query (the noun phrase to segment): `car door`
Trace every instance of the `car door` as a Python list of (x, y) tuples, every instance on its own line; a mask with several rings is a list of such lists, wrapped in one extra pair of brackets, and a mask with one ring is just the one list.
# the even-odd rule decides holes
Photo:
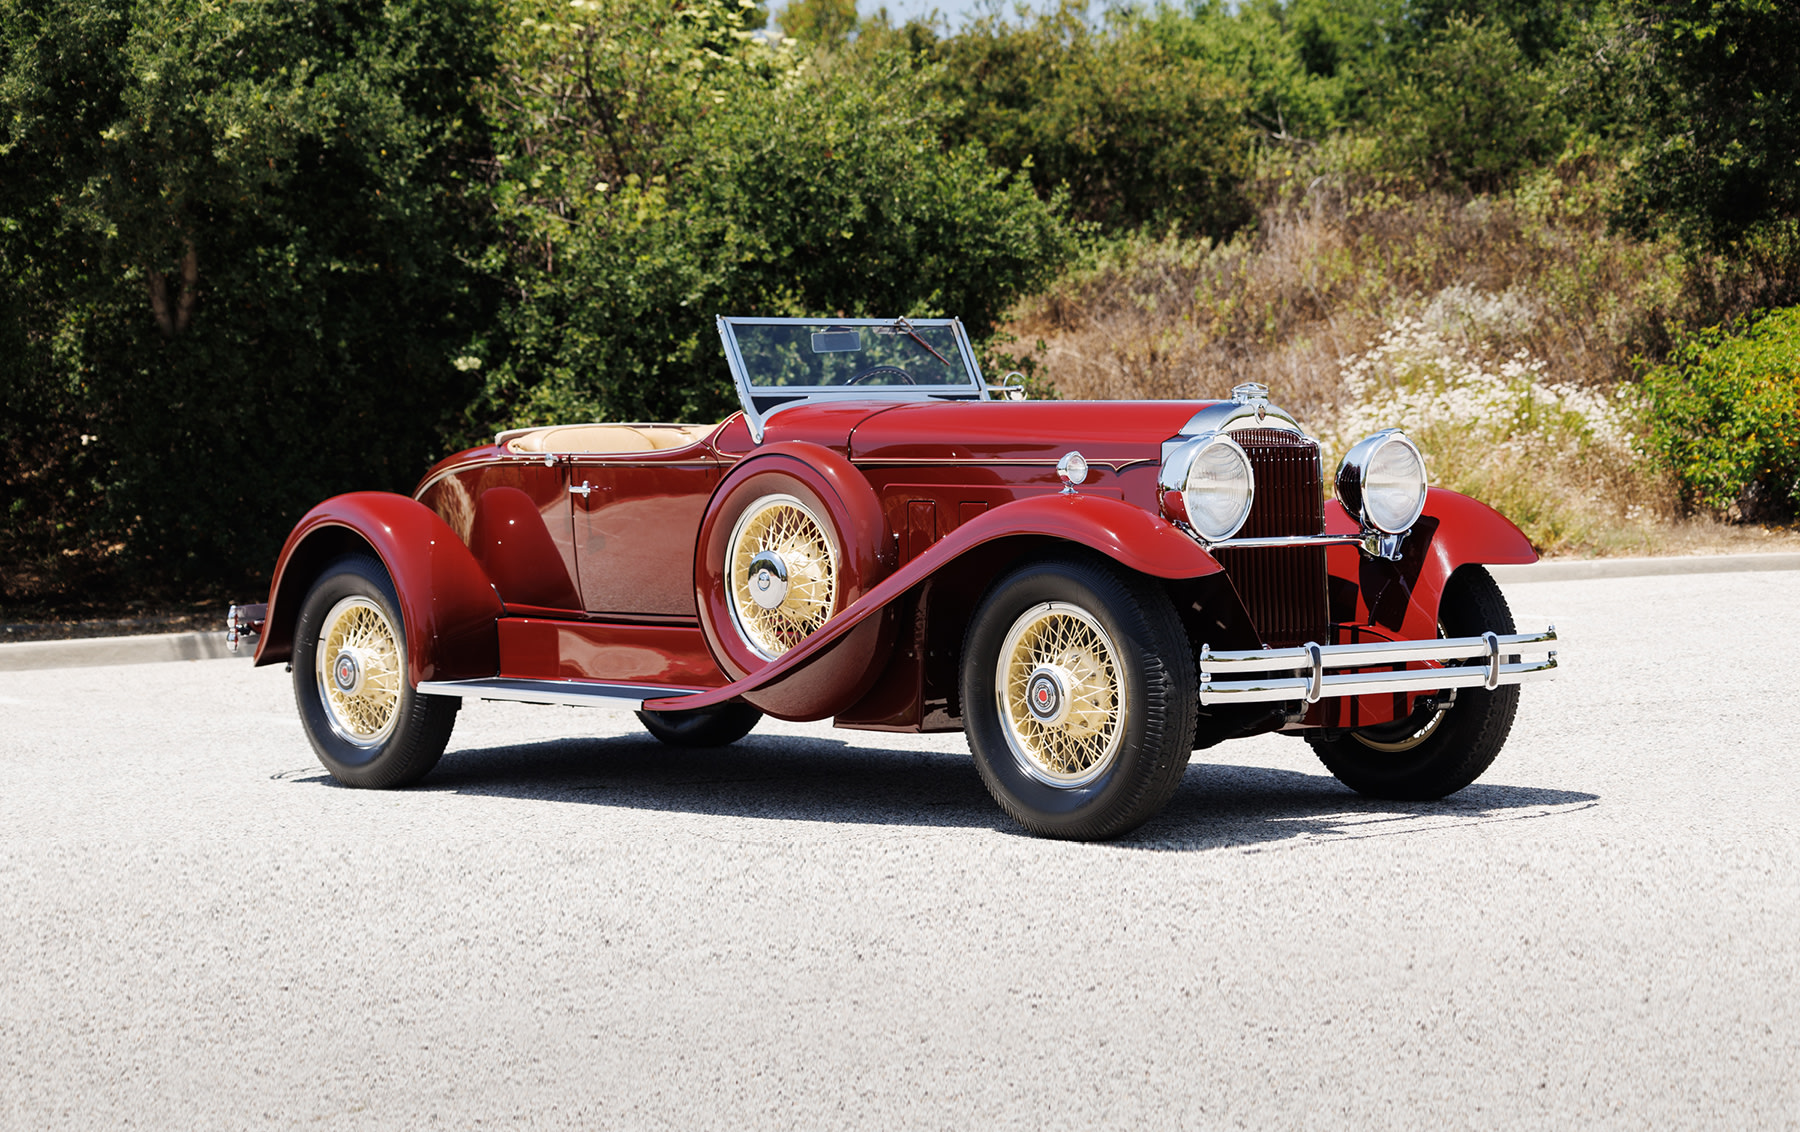
[(699, 527), (708, 501), (722, 473), (716, 460), (704, 446), (697, 445), (663, 454), (658, 452), (573, 458), (570, 479), (580, 591), (585, 609), (594, 614), (674, 620), (696, 619), (693, 555)]

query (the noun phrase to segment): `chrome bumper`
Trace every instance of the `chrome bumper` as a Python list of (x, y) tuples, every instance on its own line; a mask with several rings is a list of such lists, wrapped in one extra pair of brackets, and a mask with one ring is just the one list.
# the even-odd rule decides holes
[[(1416, 641), (1377, 642), (1343, 645), (1307, 645), (1282, 649), (1218, 651), (1203, 646), (1200, 655), (1200, 700), (1201, 704), (1297, 701), (1315, 703), (1322, 698), (1468, 687), (1492, 687), (1550, 677), (1557, 668), (1554, 625), (1541, 632)], [(1448, 667), (1392, 671), (1332, 671), (1393, 665), (1420, 661), (1438, 661)]]

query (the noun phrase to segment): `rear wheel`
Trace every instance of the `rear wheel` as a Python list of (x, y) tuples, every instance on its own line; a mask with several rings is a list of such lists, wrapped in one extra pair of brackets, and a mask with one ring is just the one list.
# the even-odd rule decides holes
[[(1367, 796), (1403, 801), (1436, 800), (1464, 788), (1486, 771), (1503, 747), (1518, 709), (1519, 686), (1507, 685), (1493, 689), (1465, 688), (1448, 690), (1420, 700), (1408, 718), (1390, 724), (1343, 733), (1332, 739), (1310, 734), (1307, 739), (1325, 766), (1344, 784)], [(1453, 575), (1440, 601), (1439, 622), (1442, 636), (1475, 636), (1487, 631), (1503, 634), (1514, 632), (1514, 621), (1504, 597), (1489, 573), (1480, 566), (1464, 566)]]
[(636, 715), (650, 733), (663, 743), (681, 748), (717, 747), (729, 745), (745, 737), (762, 718), (762, 712), (749, 704), (729, 703), (691, 711), (638, 711)]
[(1095, 559), (1069, 558), (1027, 563), (999, 580), (984, 599), (965, 638), (961, 683), (966, 732), (982, 778), (1001, 808), (1036, 834), (1073, 839), (1104, 839), (1132, 830), (1163, 807), (1178, 786), (1190, 754), (1197, 702), (1192, 651), (1174, 608), (1161, 590)]
[(322, 764), (338, 780), (350, 786), (379, 788), (409, 785), (433, 769), (448, 741), (461, 700), (419, 694), (408, 682), (405, 635), (397, 597), (383, 565), (371, 556), (355, 555), (333, 563), (315, 583), (302, 604), (296, 624), (292, 664), (294, 693), (303, 725)]

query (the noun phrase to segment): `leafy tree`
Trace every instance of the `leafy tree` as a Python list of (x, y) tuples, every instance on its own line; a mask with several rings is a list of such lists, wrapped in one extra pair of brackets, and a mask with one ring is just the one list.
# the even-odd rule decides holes
[(1406, 22), (1421, 38), (1458, 22), (1479, 22), (1504, 30), (1528, 65), (1536, 67), (1548, 64), (1578, 36), (1582, 24), (1595, 16), (1601, 4), (1591, 2), (1579, 3), (1565, 0), (1406, 0)]
[(1481, 193), (1505, 187), (1519, 171), (1556, 156), (1567, 133), (1567, 124), (1555, 102), (1547, 74), (1529, 65), (1524, 52), (1503, 27), (1457, 17), (1429, 34), (1386, 99), (1387, 113), (1378, 144), (1385, 164), (1393, 171), (1417, 179), (1427, 186), (1457, 186)]
[[(1222, 0), (1205, 0), (1184, 10), (1162, 6), (1144, 15), (1138, 29), (1170, 54), (1230, 78), (1244, 91), (1244, 122), (1266, 141), (1278, 144), (1312, 141), (1343, 124), (1350, 69), (1332, 65), (1316, 72), (1309, 67), (1303, 51), (1302, 24), (1292, 5), (1260, 0), (1229, 6)], [(1326, 13), (1342, 16), (1341, 9), (1329, 8)]]
[(859, 23), (855, 0), (790, 0), (779, 13), (778, 22), (782, 32), (809, 46), (833, 46), (842, 44), (856, 32)]
[(1017, 25), (989, 16), (938, 46), (940, 94), (958, 108), (946, 135), (953, 143), (978, 142), (1003, 166), (1027, 172), (1043, 196), (1066, 185), (1075, 217), (1111, 228), (1177, 224), (1205, 233), (1222, 234), (1244, 222), (1250, 213), (1238, 187), (1246, 172), (1250, 128), (1244, 117), (1245, 85), (1201, 56), (1182, 54), (1128, 13), (1101, 30), (1090, 24), (1081, 0), (1065, 0), (1059, 8)]
[(1671, 227), (1702, 246), (1723, 249), (1768, 225), (1800, 220), (1800, 20), (1788, 0), (1632, 0), (1624, 5), (1624, 45), (1630, 50), (1622, 65), (1622, 115), (1634, 133), (1634, 161), (1625, 178), (1621, 218), (1630, 229), (1643, 233)]
[[(536, 117), (506, 117), (505, 175), (493, 190), (514, 237), (511, 269), (517, 298), (509, 305), (478, 419), (495, 422), (582, 418), (715, 419), (735, 404), (711, 316), (722, 313), (959, 315), (981, 334), (1009, 299), (1036, 284), (1068, 253), (1069, 234), (1025, 182), (992, 167), (979, 147), (940, 148), (941, 115), (907, 60), (890, 56), (868, 61), (856, 75), (803, 70), (764, 45), (741, 40), (734, 56), (700, 55), (659, 31), (659, 65), (632, 74), (643, 92), (629, 103), (669, 99), (635, 165), (617, 164), (598, 139), (556, 153), (521, 144)], [(557, 34), (567, 41), (649, 35), (655, 19), (640, 5), (625, 20)], [(542, 55), (542, 70), (590, 73), (570, 56)], [(559, 79), (508, 72), (506, 82), (554, 89)], [(580, 102), (583, 107), (611, 107), (617, 94), (599, 88)]]
[(264, 571), (296, 515), (323, 495), (354, 486), (407, 487), (434, 446), (434, 428), (471, 383), (451, 362), (489, 304), (467, 260), (477, 251), (460, 180), (482, 138), (464, 91), (487, 66), (484, 0), (391, 0), (378, 8), (348, 0), (161, 0), (5, 0), (0, 7), (0, 268), (16, 285), (12, 347), (1, 360), (0, 460), (11, 503), (2, 552), (22, 562), (105, 545), (147, 577), (232, 577)]

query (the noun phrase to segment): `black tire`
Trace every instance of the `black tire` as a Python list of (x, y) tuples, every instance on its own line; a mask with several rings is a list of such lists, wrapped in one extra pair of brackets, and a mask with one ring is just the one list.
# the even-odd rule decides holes
[[(1406, 801), (1437, 800), (1466, 787), (1488, 769), (1504, 745), (1516, 715), (1520, 689), (1516, 684), (1491, 689), (1461, 688), (1420, 703), (1409, 719), (1381, 727), (1342, 733), (1333, 738), (1310, 734), (1307, 739), (1324, 765), (1345, 785), (1369, 797)], [(1453, 575), (1440, 600), (1439, 623), (1444, 636), (1475, 636), (1487, 631), (1503, 634), (1514, 632), (1514, 621), (1504, 597), (1488, 571), (1479, 566), (1464, 566)]]
[[(418, 694), (408, 680), (404, 625), (394, 587), (379, 559), (357, 554), (335, 562), (316, 580), (301, 606), (295, 629), (292, 663), (293, 688), (302, 723), (320, 761), (335, 779), (353, 787), (384, 788), (410, 785), (434, 768), (448, 742), (461, 699)], [(321, 638), (355, 617), (370, 637), (345, 638), (372, 641), (372, 647), (339, 649), (337, 663), (351, 652), (350, 670), (355, 678), (347, 688), (334, 684), (337, 671), (321, 673)], [(334, 691), (347, 694), (331, 699)]]
[[(1035, 834), (1066, 839), (1098, 840), (1118, 836), (1142, 824), (1166, 804), (1179, 785), (1190, 755), (1196, 723), (1197, 683), (1191, 647), (1173, 605), (1161, 589), (1102, 560), (1070, 557), (1030, 562), (1009, 572), (991, 587), (974, 616), (963, 646), (961, 684), (965, 729), (981, 778), (1002, 809)], [(1003, 650), (1019, 695), (1008, 707), (997, 695)], [(1067, 714), (1041, 723), (1025, 697), (1041, 693), (1047, 707)], [(1083, 754), (1083, 761), (1048, 764), (1058, 747)], [(1118, 675), (1107, 678), (1101, 659), (1110, 654)], [(1066, 646), (1032, 644), (1055, 640), (1059, 632)], [(1072, 657), (1078, 661), (1065, 667), (1055, 661)]]
[(638, 711), (636, 715), (650, 733), (666, 745), (683, 748), (723, 747), (732, 744), (748, 735), (762, 718), (762, 711), (746, 703), (727, 703), (697, 710), (664, 712)]

